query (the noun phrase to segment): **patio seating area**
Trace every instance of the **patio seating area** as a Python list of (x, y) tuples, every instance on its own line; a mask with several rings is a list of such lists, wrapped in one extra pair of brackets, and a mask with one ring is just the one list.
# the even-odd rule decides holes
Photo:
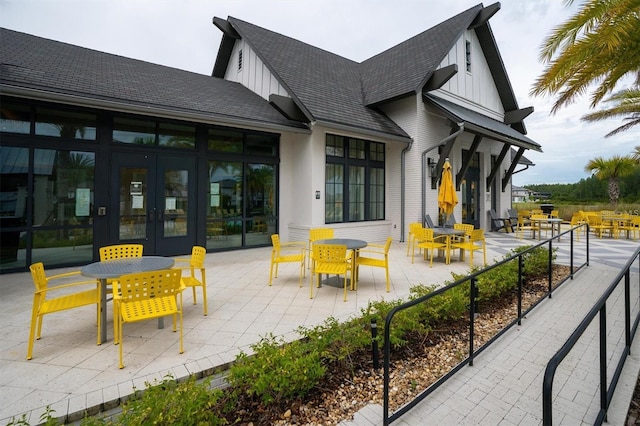
[[(420, 284), (441, 284), (452, 279), (451, 273), (465, 273), (469, 267), (468, 261), (445, 264), (444, 259), (435, 259), (431, 268), (427, 262), (411, 262), (406, 243), (394, 241), (388, 253), (389, 293), (387, 289), (386, 267), (359, 268), (357, 291), (348, 290), (348, 298), (343, 302), (343, 288), (326, 287), (309, 298), (308, 278), (300, 288), (300, 264), (282, 263), (270, 287), (271, 247), (206, 254), (204, 263), (208, 300), (208, 315), (203, 315), (203, 306), (193, 305), (193, 293), (185, 290), (183, 310), (184, 353), (180, 354), (178, 337), (172, 331), (172, 327), (158, 328), (156, 321), (136, 322), (124, 327), (126, 369), (119, 369), (118, 348), (111, 338), (96, 347), (95, 306), (82, 307), (48, 316), (32, 360), (26, 360), (33, 292), (33, 286), (29, 273), (7, 274), (2, 277), (0, 305), (0, 343), (2, 347), (0, 385), (0, 422), (5, 425), (12, 417), (27, 413), (27, 420), (35, 425), (48, 404), (60, 416), (69, 415), (72, 420), (81, 417), (86, 409), (91, 414), (115, 407), (136, 389), (143, 389), (146, 383), (171, 375), (177, 379), (192, 374), (199, 376), (209, 375), (233, 361), (241, 351), (250, 352), (250, 345), (269, 333), (291, 340), (297, 338), (296, 327), (320, 325), (329, 315), (341, 321), (357, 314), (372, 300), (393, 300), (406, 298), (411, 287)], [(487, 233), (486, 238), (487, 263), (491, 264), (513, 248), (532, 242), (516, 239), (515, 234)], [(606, 250), (593, 252), (590, 261), (615, 262), (624, 259), (622, 255), (637, 244), (630, 240), (604, 239), (597, 244), (615, 243), (616, 247), (609, 256)], [(112, 305), (108, 304), (106, 327), (113, 329)], [(58, 274), (79, 268), (62, 268), (52, 272)], [(473, 262), (480, 266), (481, 258)], [(560, 248), (559, 262), (563, 255)]]

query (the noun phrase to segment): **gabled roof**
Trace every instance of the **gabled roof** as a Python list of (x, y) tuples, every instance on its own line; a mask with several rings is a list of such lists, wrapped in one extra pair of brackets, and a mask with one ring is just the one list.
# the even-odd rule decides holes
[(0, 27), (0, 85), (3, 95), (28, 96), (35, 99), (42, 99), (98, 108), (151, 115), (175, 117), (195, 121), (247, 125), (272, 129), (308, 131), (307, 127), (300, 123), (286, 119), (266, 101), (240, 84), (204, 75), (101, 52), (6, 29)]
[[(232, 17), (227, 19), (215, 18), (213, 22), (224, 34), (213, 71), (215, 77), (224, 77), (236, 40), (241, 39), (251, 47), (272, 74), (287, 91), (295, 104), (310, 122), (314, 121), (383, 134), (392, 137), (408, 139), (408, 135), (376, 107), (382, 104), (406, 96), (415, 95), (422, 88), (456, 43), (469, 28), (475, 30), (506, 112), (519, 109), (488, 21), (501, 5), (497, 3), (488, 7), (479, 4), (447, 20), (424, 32), (361, 63), (356, 62), (288, 37)], [(512, 128), (522, 133), (526, 133), (523, 122), (513, 123)]]
[[(407, 133), (384, 114), (373, 108), (366, 107), (363, 102), (360, 67), (358, 63), (294, 39), (229, 16), (227, 21), (235, 32), (248, 44), (292, 97), (296, 104), (305, 114), (309, 121), (339, 125), (347, 125), (365, 132), (379, 133), (389, 137), (394, 137), (404, 140), (410, 139)], [(230, 57), (218, 55), (214, 69), (213, 75), (219, 77), (223, 76)], [(232, 52), (227, 47), (235, 35), (227, 27), (220, 51)], [(221, 19), (215, 18), (214, 23), (224, 30)]]
[(365, 104), (372, 105), (410, 95), (416, 94), (454, 46), (458, 39), (474, 20), (474, 19), (483, 6), (477, 5), (427, 30), (422, 33), (391, 48), (367, 60), (362, 63), (362, 73), (365, 98)]

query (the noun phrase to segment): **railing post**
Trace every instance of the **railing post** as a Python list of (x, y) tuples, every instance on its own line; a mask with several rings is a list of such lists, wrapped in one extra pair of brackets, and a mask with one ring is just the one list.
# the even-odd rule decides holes
[(570, 235), (570, 279), (573, 280), (574, 276), (574, 228), (571, 228)]
[(518, 257), (518, 304), (517, 309), (518, 321), (518, 325), (522, 324), (521, 320), (522, 318), (522, 295), (523, 279), (524, 259), (522, 253)]
[(477, 295), (476, 278), (472, 277), (470, 280), (470, 293), (469, 316), (469, 366), (473, 366), (474, 344), (474, 325), (476, 310), (476, 299)]
[(548, 286), (549, 298), (552, 298), (552, 279), (553, 275), (552, 262), (552, 239), (549, 240), (548, 261)]
[(588, 223), (586, 225), (586, 265), (589, 266), (589, 257), (590, 252), (589, 247), (589, 239), (590, 229)]
[(608, 404), (607, 399), (608, 386), (607, 385), (607, 358), (606, 337), (607, 333), (606, 326), (606, 301), (600, 310), (599, 317), (599, 326), (600, 348), (599, 352), (600, 360), (600, 399), (601, 409), (606, 412)]
[(372, 347), (373, 365), (374, 369), (379, 370), (379, 355), (377, 335), (377, 321), (374, 317), (371, 322), (371, 327)]
[(630, 268), (628, 268), (625, 273), (625, 336), (625, 344), (630, 355), (631, 343), (631, 306), (630, 283)]

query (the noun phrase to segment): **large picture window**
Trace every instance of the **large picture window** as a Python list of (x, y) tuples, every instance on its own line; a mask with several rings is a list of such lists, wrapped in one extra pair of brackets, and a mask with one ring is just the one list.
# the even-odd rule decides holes
[(331, 223), (384, 220), (384, 144), (358, 139), (328, 134), (326, 140), (325, 197), (325, 223)]

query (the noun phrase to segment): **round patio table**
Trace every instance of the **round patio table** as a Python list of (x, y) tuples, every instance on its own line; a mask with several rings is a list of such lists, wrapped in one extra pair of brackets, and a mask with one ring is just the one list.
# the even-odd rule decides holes
[[(97, 278), (101, 286), (101, 321), (103, 325), (101, 328), (101, 341), (106, 342), (106, 311), (105, 307), (107, 302), (106, 295), (107, 279), (111, 279), (118, 278), (123, 275), (140, 272), (167, 269), (172, 268), (175, 262), (173, 259), (159, 256), (143, 256), (138, 257), (114, 259), (92, 263), (81, 268), (81, 275), (91, 278)], [(162, 329), (163, 323), (162, 318), (158, 318), (158, 327)]]
[(434, 236), (446, 236), (446, 250), (445, 263), (448, 264), (450, 263), (450, 257), (449, 252), (450, 254), (451, 241), (452, 237), (461, 236), (465, 234), (466, 231), (457, 229), (445, 227), (434, 227), (433, 230)]

